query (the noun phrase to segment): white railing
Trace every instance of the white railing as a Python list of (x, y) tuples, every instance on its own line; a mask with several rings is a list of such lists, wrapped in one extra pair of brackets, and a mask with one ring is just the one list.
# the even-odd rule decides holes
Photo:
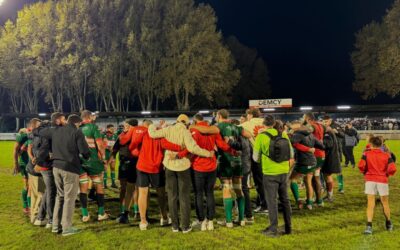
[(16, 133), (0, 133), (0, 141), (11, 141), (15, 140), (16, 136)]

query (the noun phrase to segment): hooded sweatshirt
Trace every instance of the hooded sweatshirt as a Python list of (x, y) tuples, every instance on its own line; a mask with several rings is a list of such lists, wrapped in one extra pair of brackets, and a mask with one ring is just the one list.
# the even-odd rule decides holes
[(308, 150), (311, 148), (316, 148), (323, 150), (324, 148), (323, 144), (314, 137), (313, 134), (306, 130), (299, 130), (294, 132), (293, 136), (291, 138), (291, 142), (293, 146), (296, 150), (296, 164), (302, 166), (315, 166), (317, 163), (315, 155)]

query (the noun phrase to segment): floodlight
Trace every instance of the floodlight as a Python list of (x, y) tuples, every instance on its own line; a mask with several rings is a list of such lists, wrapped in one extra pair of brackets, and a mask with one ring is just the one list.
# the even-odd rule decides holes
[(351, 109), (351, 106), (347, 105), (340, 105), (342, 106), (337, 106), (337, 109), (340, 110), (347, 110)]

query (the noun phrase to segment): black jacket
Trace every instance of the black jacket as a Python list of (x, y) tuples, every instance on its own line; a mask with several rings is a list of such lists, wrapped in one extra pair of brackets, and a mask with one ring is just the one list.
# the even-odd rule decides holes
[[(293, 145), (298, 144), (300, 144), (311, 148), (315, 148), (323, 150), (325, 149), (324, 145), (318, 140), (313, 136), (313, 134), (306, 130), (301, 130), (294, 132), (294, 133), (291, 138), (291, 142)], [(305, 152), (297, 150), (296, 153), (296, 164), (302, 166), (315, 166), (317, 163), (316, 158), (314, 154), (310, 152)]]
[(130, 143), (123, 145), (120, 144), (119, 138), (118, 138), (115, 143), (113, 147), (112, 154), (114, 159), (119, 151), (119, 158), (120, 162), (128, 160), (135, 159), (134, 155), (133, 157), (129, 149), (129, 145)]
[(326, 155), (324, 164), (322, 168), (323, 173), (330, 174), (336, 174), (341, 173), (340, 148), (339, 143), (337, 139), (336, 134), (332, 132), (326, 132), (324, 135), (324, 139), (325, 151)]
[(89, 159), (90, 153), (88, 145), (82, 132), (72, 124), (67, 124), (69, 125), (54, 127), (46, 131), (42, 131), (41, 135), (52, 141), (52, 149), (53, 167), (61, 169), (65, 171), (74, 173), (79, 175), (81, 167), (80, 154), (84, 159)]
[(248, 174), (251, 172), (252, 156), (253, 152), (252, 151), (252, 147), (250, 142), (249, 139), (245, 138), (246, 137), (241, 136), (241, 148), (242, 148), (241, 152), (241, 156), (242, 166), (244, 174)]
[(51, 158), (50, 160), (51, 144), (51, 140), (43, 136), (40, 136), (41, 131), (44, 131), (52, 129), (51, 128), (49, 124), (42, 124), (41, 126), (33, 130), (32, 133), (33, 137), (32, 142), (32, 150), (33, 154), (36, 159), (36, 164), (42, 167), (49, 168), (51, 167), (52, 163)]

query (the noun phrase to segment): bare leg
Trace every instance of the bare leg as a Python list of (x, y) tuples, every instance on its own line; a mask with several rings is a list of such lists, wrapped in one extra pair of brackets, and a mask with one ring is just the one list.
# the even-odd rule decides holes
[(139, 192), (138, 198), (138, 202), (140, 215), (141, 223), (146, 225), (147, 221), (146, 215), (148, 203), (147, 205), (148, 200), (149, 188), (147, 187), (139, 187), (139, 189), (138, 194)]
[(390, 213), (389, 200), (389, 196), (381, 196), (381, 202), (383, 206), (383, 209), (385, 217), (387, 221), (390, 221)]
[(367, 209), (367, 222), (373, 223), (372, 222), (374, 214), (375, 202), (375, 195), (367, 195), (368, 202)]

